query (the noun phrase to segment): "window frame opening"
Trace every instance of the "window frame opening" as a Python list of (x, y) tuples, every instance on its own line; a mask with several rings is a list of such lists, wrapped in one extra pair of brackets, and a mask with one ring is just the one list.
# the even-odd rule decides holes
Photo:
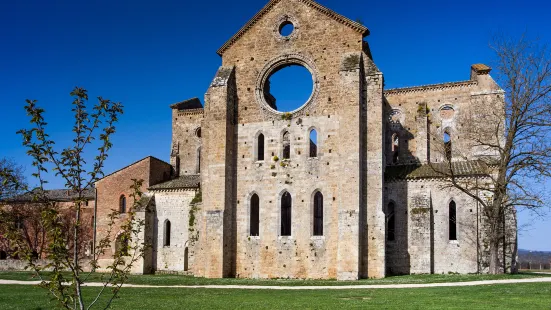
[(444, 155), (445, 160), (452, 162), (452, 137), (449, 129), (446, 129), (443, 134)]
[(265, 159), (265, 138), (263, 134), (264, 133), (259, 133), (256, 140), (257, 140), (256, 151), (256, 160), (259, 161), (264, 161)]
[(171, 245), (171, 221), (167, 219), (168, 220), (165, 220), (163, 232), (163, 246), (166, 247), (170, 247)]
[(290, 159), (291, 151), (290, 152), (291, 146), (291, 139), (289, 131), (285, 131), (282, 136), (282, 156), (281, 156), (283, 160), (288, 160)]
[(449, 241), (457, 241), (457, 231), (457, 206), (454, 200), (451, 200), (448, 206), (449, 210), (448, 214), (449, 220), (448, 218), (449, 230)]
[(291, 194), (286, 190), (281, 197), (281, 223), (280, 236), (292, 236), (292, 198)]
[[(317, 158), (318, 156), (319, 143), (318, 138), (318, 133), (316, 129), (312, 128), (310, 130), (308, 134), (309, 144), (309, 158)], [(312, 140), (313, 137), (315, 140)], [(314, 133), (314, 137), (313, 136)]]
[(391, 137), (391, 144), (392, 162), (393, 164), (397, 164), (399, 161), (399, 153), (400, 141), (398, 133), (393, 133), (393, 135)]
[(260, 205), (259, 196), (255, 193), (251, 196), (250, 201), (250, 213), (249, 234), (251, 236), (258, 237), (259, 235), (260, 214), (259, 213), (260, 209)]
[(321, 191), (317, 191), (314, 195), (313, 204), (313, 236), (324, 236), (324, 216), (323, 195)]
[(119, 213), (122, 214), (126, 214), (127, 212), (126, 197), (123, 193), (119, 198)]

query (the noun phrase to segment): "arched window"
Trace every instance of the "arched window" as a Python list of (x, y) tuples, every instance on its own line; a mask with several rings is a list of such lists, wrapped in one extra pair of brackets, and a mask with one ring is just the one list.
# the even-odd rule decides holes
[(392, 136), (392, 142), (391, 146), (392, 150), (392, 163), (394, 164), (398, 163), (399, 157), (399, 137), (397, 133), (394, 133)]
[(201, 148), (200, 146), (197, 150), (196, 155), (197, 159), (196, 160), (197, 164), (196, 169), (196, 173), (199, 174), (201, 170)]
[(286, 131), (283, 135), (283, 151), (282, 158), (285, 159), (289, 159), (290, 157), (290, 136), (289, 132)]
[(309, 137), (309, 148), (310, 152), (309, 153), (309, 157), (317, 157), (318, 144), (317, 135), (317, 131), (314, 129), (313, 128), (310, 132)]
[(122, 214), (126, 213), (126, 197), (123, 195), (121, 195), (119, 201), (119, 212)]
[(259, 161), (263, 161), (264, 159), (264, 136), (263, 134), (259, 134), (257, 140), (257, 160)]
[(392, 202), (390, 202), (387, 207), (386, 217), (387, 227), (387, 231), (386, 235), (388, 241), (394, 241), (395, 239), (395, 204)]
[(456, 203), (452, 200), (449, 204), (449, 240), (457, 240), (457, 216)]
[(2, 250), (1, 252), (0, 250), (0, 260), (6, 260), (7, 258), (7, 254), (6, 252)]
[(189, 251), (187, 246), (184, 251), (184, 271), (188, 271), (189, 269)]
[(452, 145), (451, 136), (448, 129), (444, 133), (443, 137), (444, 147), (444, 151), (446, 160), (451, 161), (452, 157)]
[(171, 222), (168, 220), (166, 220), (164, 227), (164, 246), (170, 246), (171, 240)]
[(314, 196), (313, 220), (313, 235), (316, 236), (323, 236), (323, 197), (322, 193), (318, 191)]
[(259, 197), (256, 193), (251, 197), (250, 214), (250, 236), (259, 236)]
[(129, 248), (128, 238), (123, 234), (120, 234), (116, 239), (115, 245), (115, 249), (116, 253), (120, 253), (121, 256), (128, 256)]
[(291, 236), (291, 227), (292, 221), (291, 223), (292, 205), (292, 199), (291, 195), (287, 192), (286, 192), (282, 195), (281, 202), (281, 236)]

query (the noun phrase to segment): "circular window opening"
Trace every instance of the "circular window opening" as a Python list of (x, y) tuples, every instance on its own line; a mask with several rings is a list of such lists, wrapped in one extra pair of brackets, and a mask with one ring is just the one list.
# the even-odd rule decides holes
[(264, 88), (264, 96), (267, 104), (275, 110), (282, 112), (289, 112), (297, 110), (309, 100), (312, 93), (314, 85), (312, 75), (308, 69), (301, 65), (296, 64), (292, 64), (281, 67), (273, 72), (266, 81)]
[(287, 37), (291, 35), (294, 30), (294, 25), (289, 21), (285, 21), (280, 25), (279, 30), (280, 35)]
[(195, 133), (196, 137), (201, 138), (201, 129), (200, 127), (196, 129)]

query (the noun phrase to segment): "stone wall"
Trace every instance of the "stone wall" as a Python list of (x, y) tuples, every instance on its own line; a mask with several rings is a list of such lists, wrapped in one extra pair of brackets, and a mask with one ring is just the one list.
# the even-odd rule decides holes
[[(441, 273), (478, 273), (482, 261), (480, 249), (483, 238), (479, 228), (482, 220), (481, 211), (470, 197), (456, 189), (442, 187), (443, 183), (436, 180), (406, 181), (393, 182), (386, 184), (386, 204), (393, 202), (395, 206), (396, 236), (395, 241), (387, 241), (387, 269), (390, 274)], [(449, 205), (452, 200), (456, 203), (457, 217), (457, 240), (449, 240)]]
[[(191, 202), (197, 193), (196, 190), (185, 190), (173, 190), (155, 191), (155, 214), (153, 226), (153, 267), (155, 271), (168, 272), (184, 272), (193, 270), (193, 265), (190, 259), (191, 248), (194, 244), (194, 240), (190, 240), (190, 235), (195, 239), (195, 230), (198, 228), (193, 226), (190, 232), (190, 216)], [(166, 224), (168, 220), (171, 223), (170, 244), (166, 246)], [(195, 210), (196, 214), (201, 210)]]

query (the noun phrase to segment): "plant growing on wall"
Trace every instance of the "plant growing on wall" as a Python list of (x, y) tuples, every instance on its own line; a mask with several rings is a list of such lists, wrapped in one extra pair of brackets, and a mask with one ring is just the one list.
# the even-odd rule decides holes
[[(72, 104), (73, 120), (72, 132), (74, 136), (70, 145), (59, 151), (54, 148), (55, 143), (47, 133), (43, 109), (38, 106), (36, 100), (27, 100), (25, 109), (30, 119), (31, 128), (19, 130), (35, 171), (32, 175), (36, 180), (38, 187), (30, 189), (16, 177), (16, 172), (12, 169), (0, 169), (0, 179), (10, 187), (33, 195), (33, 201), (40, 206), (40, 223), (45, 229), (45, 243), (44, 250), (47, 261), (46, 265), (37, 265), (32, 247), (25, 245), (23, 230), (8, 217), (4, 217), (0, 224), (10, 242), (17, 245), (19, 257), (25, 260), (28, 266), (42, 282), (41, 286), (47, 289), (60, 306), (67, 309), (89, 309), (100, 306), (100, 297), (109, 294), (107, 301), (101, 299), (101, 308), (108, 308), (116, 297), (127, 278), (133, 265), (143, 254), (144, 245), (139, 238), (144, 221), (137, 221), (133, 212), (129, 212), (125, 221), (118, 227), (118, 211), (113, 211), (108, 217), (108, 228), (106, 234), (94, 245), (92, 258), (89, 264), (92, 271), (98, 268), (98, 258), (102, 255), (106, 255), (112, 244), (116, 244), (112, 264), (106, 267), (110, 271), (101, 277), (103, 284), (93, 296), (84, 297), (82, 287), (92, 272), (83, 272), (83, 226), (82, 208), (86, 202), (84, 192), (103, 176), (104, 163), (112, 146), (111, 138), (115, 131), (115, 125), (123, 111), (122, 104), (98, 97), (98, 101), (91, 109), (88, 105), (88, 94), (85, 89), (76, 87), (70, 94), (73, 98)], [(66, 189), (74, 193), (69, 221), (61, 215), (61, 210), (45, 195), (46, 176), (50, 172), (64, 181)], [(141, 196), (142, 180), (132, 180), (132, 197), (136, 206)], [(87, 153), (91, 149), (97, 150), (96, 154), (92, 157)], [(1, 206), (1, 212), (7, 212), (7, 206)], [(87, 164), (87, 158), (93, 158), (92, 164)], [(52, 270), (48, 275), (43, 274), (45, 269)], [(115, 228), (119, 234), (115, 236)]]

